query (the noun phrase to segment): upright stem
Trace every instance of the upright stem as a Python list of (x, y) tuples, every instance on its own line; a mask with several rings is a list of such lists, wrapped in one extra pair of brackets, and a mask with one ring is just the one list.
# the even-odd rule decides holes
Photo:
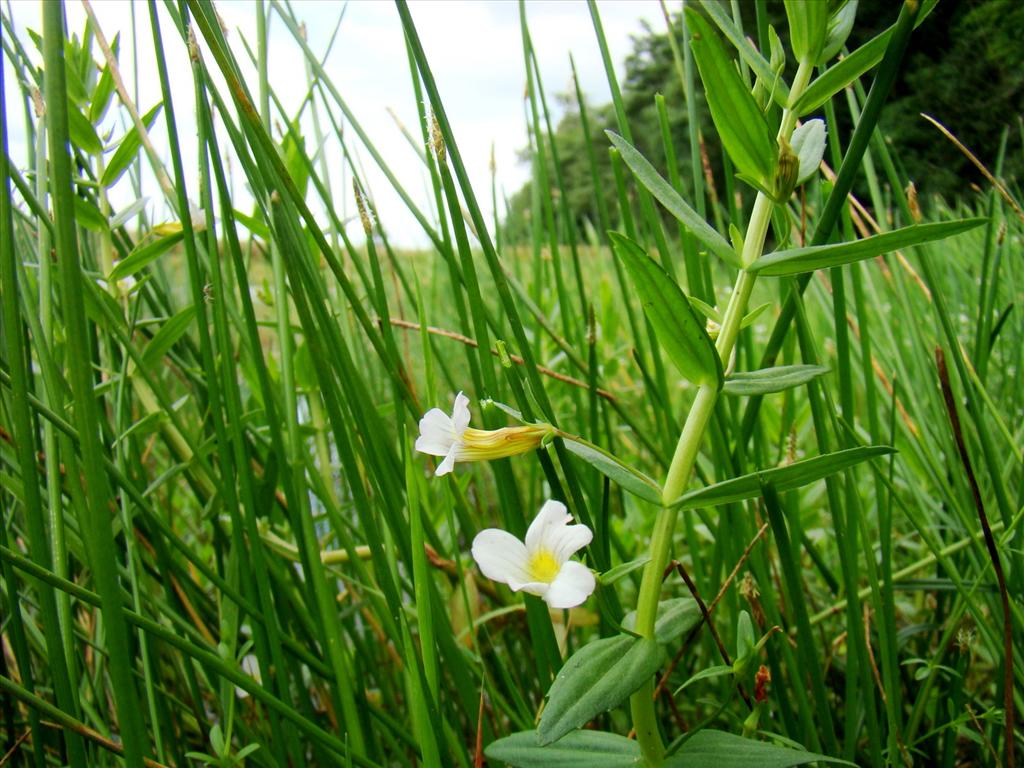
[[(671, 543), (678, 510), (669, 506), (681, 496), (691, 473), (708, 423), (713, 413), (718, 394), (718, 386), (705, 384), (699, 387), (683, 428), (663, 487), (662, 508), (658, 513), (651, 539), (650, 559), (644, 569), (637, 605), (635, 632), (644, 637), (653, 638), (663, 572), (669, 560)], [(631, 695), (631, 710), (638, 743), (647, 766), (657, 767), (663, 763), (665, 748), (659, 733), (653, 697), (653, 678)], [(741, 269), (725, 312), (715, 348), (727, 369), (756, 278), (754, 273)], [(762, 193), (758, 193), (747, 229), (741, 260), (745, 267), (761, 256), (774, 205), (773, 199)], [(800, 63), (791, 90), (791, 103), (796, 101), (806, 87), (813, 70), (812, 63), (805, 61)], [(784, 113), (778, 136), (788, 140), (795, 126), (797, 115), (788, 109)]]

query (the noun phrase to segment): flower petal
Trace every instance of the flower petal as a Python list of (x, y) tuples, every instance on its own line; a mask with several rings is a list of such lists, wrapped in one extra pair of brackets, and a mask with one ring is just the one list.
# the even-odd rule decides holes
[(522, 591), (540, 597), (544, 597), (551, 585), (545, 582), (527, 582), (523, 583), (516, 581), (510, 581), (509, 586), (513, 592), (517, 592)]
[(471, 416), (468, 406), (470, 400), (464, 393), (460, 391), (455, 398), (451, 420), (456, 435), (459, 436), (465, 431), (469, 424)]
[(442, 476), (453, 471), (458, 451), (460, 447), (459, 443), (455, 442), (450, 447), (444, 459), (435, 471), (435, 476)]
[(593, 534), (590, 528), (582, 524), (565, 526), (553, 532), (555, 541), (549, 542), (550, 550), (559, 564), (565, 564), (572, 555), (581, 549), (589, 545), (593, 538)]
[(582, 604), (593, 592), (596, 586), (596, 582), (593, 572), (583, 564), (576, 561), (568, 561), (562, 567), (558, 575), (548, 588), (543, 598), (551, 608), (571, 608)]
[(420, 452), (440, 456), (444, 456), (448, 453), (455, 438), (455, 433), (451, 418), (438, 408), (433, 408), (425, 414), (419, 423), (420, 434), (415, 443), (415, 449)]
[(481, 531), (474, 539), (472, 546), (472, 555), (483, 575), (493, 580), (513, 586), (513, 589), (519, 589), (531, 583), (527, 572), (528, 558), (526, 549), (522, 542), (507, 531), (492, 528)]
[(527, 551), (534, 552), (540, 549), (552, 549), (548, 543), (557, 537), (557, 532), (564, 527), (572, 519), (563, 503), (556, 500), (549, 499), (542, 506), (537, 515), (530, 525), (525, 538)]
[(526, 539), (527, 550), (532, 553), (541, 550), (550, 552), (559, 564), (565, 563), (575, 552), (589, 544), (593, 537), (591, 529), (584, 524), (566, 525), (572, 518), (567, 512), (565, 505), (555, 500), (548, 500), (543, 506), (527, 532)]

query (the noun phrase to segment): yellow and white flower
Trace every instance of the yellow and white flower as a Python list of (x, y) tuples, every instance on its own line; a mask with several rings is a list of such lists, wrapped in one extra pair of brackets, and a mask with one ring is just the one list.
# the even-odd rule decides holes
[(544, 438), (554, 433), (554, 429), (549, 425), (528, 425), (490, 430), (481, 430), (468, 427), (471, 416), (468, 406), (470, 399), (460, 391), (455, 399), (451, 417), (437, 407), (427, 412), (419, 423), (420, 434), (415, 443), (415, 449), (420, 452), (444, 458), (437, 468), (435, 474), (441, 476), (452, 471), (456, 462), (498, 459), (530, 451), (539, 447)]
[(593, 572), (581, 563), (570, 559), (573, 554), (590, 543), (593, 535), (591, 530), (583, 524), (567, 525), (572, 519), (563, 503), (553, 500), (547, 500), (528, 529), (524, 543), (508, 532), (500, 529), (486, 529), (476, 536), (472, 545), (472, 554), (482, 573), (490, 579), (506, 584), (514, 591), (523, 591), (541, 597), (552, 608), (565, 609), (581, 605), (595, 589), (596, 581)]

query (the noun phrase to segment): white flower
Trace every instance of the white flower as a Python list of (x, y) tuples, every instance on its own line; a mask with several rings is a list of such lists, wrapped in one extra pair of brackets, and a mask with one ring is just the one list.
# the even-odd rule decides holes
[(503, 458), (532, 450), (538, 447), (544, 438), (555, 431), (550, 425), (542, 424), (510, 427), (494, 430), (481, 430), (470, 428), (469, 398), (460, 391), (456, 397), (451, 417), (436, 407), (427, 412), (419, 423), (420, 434), (415, 443), (415, 449), (420, 452), (444, 458), (434, 473), (439, 477), (452, 471), (456, 462)]
[(596, 584), (593, 572), (581, 563), (569, 559), (575, 552), (588, 545), (592, 539), (592, 532), (586, 525), (567, 525), (572, 518), (567, 512), (565, 505), (555, 500), (547, 500), (528, 529), (524, 543), (508, 532), (500, 529), (487, 529), (479, 533), (473, 541), (472, 554), (483, 574), (493, 580), (507, 584), (514, 591), (524, 591), (543, 598), (551, 608), (571, 608), (584, 602), (595, 589)]
[[(242, 671), (257, 683), (262, 684), (261, 674), (257, 657), (252, 654), (247, 654), (242, 659), (240, 664)], [(235, 687), (236, 695), (242, 698), (248, 697), (249, 693), (238, 686)]]

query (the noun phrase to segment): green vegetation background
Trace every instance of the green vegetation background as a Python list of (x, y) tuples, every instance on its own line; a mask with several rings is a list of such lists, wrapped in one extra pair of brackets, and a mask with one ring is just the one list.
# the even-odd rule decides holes
[[(974, 183), (984, 186), (982, 177), (962, 153), (919, 116), (924, 111), (940, 121), (984, 162), (994, 164), (1003, 129), (1020, 130), (1024, 104), (1024, 3), (1019, 0), (955, 0), (939, 3), (929, 20), (911, 39), (907, 55), (880, 124), (905, 174), (916, 182), (920, 195), (954, 198), (966, 191), (964, 186)], [(622, 87), (623, 99), (638, 149), (665, 174), (658, 115), (651, 94), (665, 94), (675, 146), (687, 146), (688, 126), (682, 93), (664, 24), (634, 38), (634, 49), (626, 61)], [(576, 95), (566, 92), (558, 98), (566, 112), (556, 128), (557, 148), (569, 197), (569, 204), (581, 236), (598, 220)], [(892, 0), (859, 0), (856, 24), (846, 47), (853, 50), (882, 31), (892, 22)], [(530, 183), (509, 198), (505, 234), (509, 243), (530, 241)], [(710, 166), (720, 174), (715, 183), (721, 191), (721, 147), (714, 143), (715, 134), (704, 101), (699, 98), (701, 127)], [(612, 104), (586, 105), (592, 137), (603, 137), (603, 130), (616, 128)], [(598, 151), (602, 189), (609, 207), (614, 208), (615, 186), (608, 154)], [(784, 41), (788, 33), (782, 0), (769, 2), (770, 22)], [(1004, 178), (1019, 179), (1024, 168), (1024, 154), (1010, 153), (1005, 160)], [(682, 151), (679, 158), (680, 174), (692, 199), (689, 159)], [(850, 135), (849, 112), (838, 109), (841, 135)], [(677, 40), (683, 36), (679, 16), (675, 16)], [(796, 62), (787, 61), (787, 75), (791, 75)], [(530, 154), (524, 149), (524, 163)]]

